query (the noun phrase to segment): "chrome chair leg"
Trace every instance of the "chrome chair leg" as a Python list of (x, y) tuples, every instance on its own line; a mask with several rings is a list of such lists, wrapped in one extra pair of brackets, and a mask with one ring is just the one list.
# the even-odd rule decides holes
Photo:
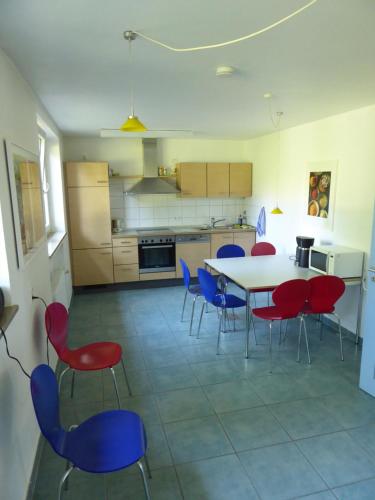
[(273, 321), (270, 321), (269, 324), (269, 351), (270, 369), (270, 373), (272, 373), (272, 325)]
[(75, 371), (73, 368), (72, 372), (71, 389), (71, 399), (72, 399), (74, 394), (75, 378)]
[(58, 500), (62, 500), (62, 496), (64, 484), (67, 479), (74, 468), (74, 466), (71, 466), (70, 468), (65, 471), (60, 481), (58, 491)]
[(197, 335), (197, 340), (200, 336), (200, 331), (202, 319), (205, 303), (207, 306), (207, 302), (204, 302), (202, 305), (200, 316), (198, 328)]
[(233, 331), (236, 331), (235, 314), (235, 311), (233, 307), (232, 309), (233, 319)]
[(321, 320), (321, 315), (319, 315), (320, 327), (320, 340), (324, 339), (323, 338), (323, 322)]
[(148, 476), (151, 480), (152, 476), (151, 471), (148, 459), (146, 454), (145, 453), (144, 458), (143, 456), (146, 465)]
[(250, 322), (252, 323), (254, 334), (255, 344), (258, 345), (258, 343), (256, 333), (255, 324), (252, 312), (250, 312)]
[(279, 344), (280, 346), (282, 341), (281, 338), (282, 340), (281, 329), (282, 321), (280, 319), (279, 326)]
[(298, 343), (297, 358), (297, 362), (300, 362), (300, 345), (301, 341), (302, 327), (302, 317), (304, 316), (301, 316), (300, 323), (298, 339)]
[(112, 375), (113, 380), (116, 394), (117, 398), (118, 406), (119, 410), (121, 408), (120, 403), (120, 401), (118, 389), (116, 377), (113, 367), (111, 367), (109, 368)]
[(181, 316), (181, 321), (183, 321), (183, 317), (185, 308), (186, 302), (188, 291), (187, 289), (186, 289), (184, 298), (182, 311)]
[(148, 482), (145, 473), (143, 465), (141, 461), (138, 461), (137, 464), (140, 470), (143, 482), (144, 489), (147, 500), (151, 500), (151, 497)]
[(285, 342), (287, 333), (288, 323), (288, 319), (286, 319), (285, 326), (284, 334), (283, 338), (283, 342)]
[[(216, 354), (218, 355), (220, 354), (219, 350), (220, 346), (220, 339), (222, 326), (223, 314), (223, 310), (221, 310), (219, 325), (218, 333), (217, 344), (217, 350)], [(225, 322), (225, 319), (224, 320)]]
[(129, 396), (132, 396), (132, 392), (131, 391), (129, 382), (125, 368), (124, 362), (122, 357), (121, 359), (121, 362), (125, 379), (128, 391)]
[(189, 335), (190, 337), (192, 334), (192, 329), (194, 314), (195, 304), (197, 297), (197, 295), (195, 295), (193, 301), (191, 316), (190, 322)]
[(60, 373), (59, 377), (58, 386), (58, 390), (60, 394), (62, 380), (64, 376), (70, 369), (69, 365), (68, 367), (67, 367)]
[(309, 347), (307, 332), (305, 321), (303, 316), (301, 316), (301, 323), (303, 323), (304, 328), (305, 340), (307, 352), (308, 359), (308, 363), (311, 364), (310, 354)]
[(340, 344), (340, 348), (341, 360), (344, 361), (343, 346), (342, 340), (342, 336), (341, 321), (339, 316), (335, 313), (332, 314), (336, 317), (338, 324), (339, 338)]

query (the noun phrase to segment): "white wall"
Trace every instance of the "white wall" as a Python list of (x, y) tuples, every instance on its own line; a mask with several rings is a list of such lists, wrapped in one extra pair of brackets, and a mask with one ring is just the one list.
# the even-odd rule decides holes
[[(1, 146), (0, 151), (0, 205), (3, 230), (0, 234), (0, 238), (4, 237), (4, 244), (0, 242), (0, 260), (2, 264), (0, 274), (0, 286), (5, 289), (7, 304), (19, 304), (20, 310), (7, 332), (7, 336), (11, 352), (20, 358), (26, 370), (30, 372), (37, 364), (46, 361), (45, 348), (45, 333), (43, 325), (44, 310), (41, 305), (31, 301), (31, 289), (35, 295), (43, 296), (47, 302), (51, 299), (51, 286), (49, 273), (44, 271), (49, 268), (47, 245), (43, 244), (34, 257), (23, 269), (18, 269), (14, 244), (11, 209), (4, 151)], [(21, 500), (25, 498), (32, 469), (39, 436), (39, 432), (32, 405), (29, 388), (29, 381), (21, 372), (15, 362), (8, 359), (5, 353), (4, 341), (0, 339), (0, 479), (2, 500)], [(0, 49), (0, 100), (1, 104), (0, 123), (0, 140), (6, 139), (38, 155), (38, 141), (37, 114), (41, 115), (58, 136), (58, 131), (53, 123), (13, 64)], [(57, 360), (52, 353), (52, 363)]]
[[(375, 191), (375, 149), (374, 145), (375, 129), (375, 105), (286, 130), (280, 133), (280, 159), (278, 134), (273, 134), (247, 141), (246, 149), (248, 157), (254, 162), (253, 197), (249, 200), (248, 211), (251, 223), (255, 224), (260, 207), (265, 205), (267, 214), (267, 234), (263, 239), (273, 242), (280, 252), (294, 253), (296, 245), (295, 236), (300, 235), (313, 236), (317, 245), (322, 240), (356, 248), (369, 252), (370, 246), (372, 215)], [(306, 216), (308, 190), (306, 181), (309, 162), (331, 161), (338, 161), (333, 227), (329, 227), (314, 218)], [(348, 290), (341, 304), (340, 310), (344, 316), (344, 325), (354, 332), (356, 319), (355, 314), (359, 287)], [(285, 215), (269, 215), (277, 199)], [(279, 161), (279, 183), (277, 183), (277, 167)]]

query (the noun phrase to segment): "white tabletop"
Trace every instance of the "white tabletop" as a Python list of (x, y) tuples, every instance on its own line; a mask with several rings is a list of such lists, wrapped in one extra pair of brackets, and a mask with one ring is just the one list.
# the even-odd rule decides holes
[(228, 277), (243, 289), (275, 287), (287, 280), (296, 279), (308, 279), (318, 274), (306, 268), (302, 268), (298, 266), (290, 259), (288, 255), (273, 255), (271, 256), (258, 256), (216, 259), (206, 259), (205, 263), (214, 270)]

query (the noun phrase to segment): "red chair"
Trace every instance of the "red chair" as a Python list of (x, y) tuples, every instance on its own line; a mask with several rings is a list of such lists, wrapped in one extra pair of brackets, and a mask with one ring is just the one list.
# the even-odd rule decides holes
[(276, 249), (271, 243), (265, 242), (261, 242), (254, 244), (254, 245), (251, 250), (251, 256), (256, 256), (275, 255), (276, 253)]
[[(313, 277), (309, 279), (310, 288), (310, 292), (308, 300), (303, 310), (303, 315), (318, 314), (328, 314), (333, 315), (336, 317), (338, 324), (340, 346), (341, 360), (344, 361), (341, 326), (340, 318), (335, 311), (335, 304), (343, 294), (345, 290), (345, 284), (343, 280), (337, 276), (325, 275)], [(321, 322), (320, 337), (322, 340), (323, 322)]]
[[(303, 324), (304, 328), (305, 338), (308, 360), (309, 364), (311, 363), (307, 333), (303, 314), (302, 313), (304, 306), (309, 296), (309, 292), (310, 286), (308, 281), (301, 279), (293, 279), (285, 282), (276, 287), (272, 294), (272, 298), (275, 305), (261, 308), (256, 308), (252, 310), (252, 315), (265, 320), (269, 321), (269, 343), (270, 365), (272, 372), (272, 329), (273, 321), (280, 321), (281, 328), (281, 321), (298, 317), (300, 314), (300, 320), (299, 337), (298, 341), (300, 346), (300, 342)], [(299, 362), (299, 351), (297, 359)], [(280, 334), (281, 337), (281, 329)]]
[(129, 394), (131, 396), (131, 392), (122, 357), (122, 348), (118, 343), (110, 342), (95, 342), (73, 350), (69, 349), (67, 344), (68, 332), (68, 312), (63, 304), (55, 302), (48, 305), (45, 314), (45, 324), (48, 337), (56, 352), (60, 360), (68, 365), (61, 373), (59, 377), (59, 389), (60, 389), (63, 376), (70, 370), (73, 370), (71, 389), (71, 397), (73, 397), (74, 389), (75, 371), (91, 371), (102, 370), (108, 368), (112, 375), (119, 408), (120, 408), (120, 401), (116, 377), (113, 367), (121, 361), (122, 366)]

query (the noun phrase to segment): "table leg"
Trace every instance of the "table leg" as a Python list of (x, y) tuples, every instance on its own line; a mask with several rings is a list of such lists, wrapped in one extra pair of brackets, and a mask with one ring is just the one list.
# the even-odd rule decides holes
[(250, 294), (249, 290), (246, 290), (246, 337), (245, 356), (247, 360), (249, 356), (249, 345), (250, 325)]

